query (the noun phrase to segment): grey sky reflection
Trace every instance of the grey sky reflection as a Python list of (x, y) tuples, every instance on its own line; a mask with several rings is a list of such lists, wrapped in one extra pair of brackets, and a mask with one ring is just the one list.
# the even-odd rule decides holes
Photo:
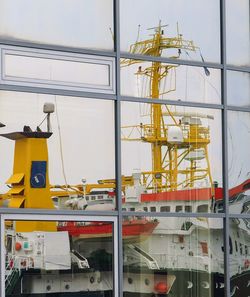
[(229, 188), (233, 187), (240, 184), (246, 180), (250, 178), (250, 162), (249, 158), (250, 136), (250, 113), (244, 112), (229, 111), (228, 118), (228, 154), (229, 164), (228, 168), (229, 184)]
[(113, 42), (111, 33), (109, 28), (113, 28), (113, 7), (112, 0), (74, 0), (73, 2), (70, 0), (21, 0), (2, 0), (0, 3), (0, 35), (6, 38), (16, 39), (34, 42), (79, 47), (84, 47), (102, 49), (113, 49)]
[[(180, 33), (183, 34), (184, 39), (193, 40), (196, 46), (200, 47), (206, 61), (220, 62), (220, 36), (219, 5), (219, 0), (213, 0), (206, 1), (194, 0), (186, 1), (180, 0), (121, 0), (121, 49), (128, 52), (130, 44), (136, 42), (138, 30), (138, 25), (141, 25), (140, 32), (140, 36), (139, 40), (149, 39), (148, 33), (149, 34), (153, 32), (146, 29), (158, 26), (160, 19), (163, 25), (168, 25), (168, 27), (163, 30), (168, 37), (176, 36), (177, 26), (178, 21)], [(195, 60), (201, 60), (198, 54), (192, 54), (191, 57)], [(185, 51), (183, 51), (182, 59), (190, 60), (190, 57), (185, 54)]]

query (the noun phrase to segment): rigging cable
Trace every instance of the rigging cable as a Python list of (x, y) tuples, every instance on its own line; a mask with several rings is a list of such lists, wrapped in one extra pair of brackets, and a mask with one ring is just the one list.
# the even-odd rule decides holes
[(46, 115), (39, 125), (36, 127), (39, 127), (40, 129), (40, 127), (46, 119), (47, 117), (47, 113)]
[[(211, 82), (207, 81), (206, 81), (215, 91), (219, 99), (220, 99), (220, 95), (217, 89)], [(200, 71), (196, 69), (196, 66), (195, 68), (193, 67), (192, 67), (194, 71), (195, 71), (204, 79), (205, 79), (203, 74), (201, 73), (200, 72)], [(191, 61), (193, 61), (191, 57), (187, 51), (185, 51), (186, 55), (188, 56)], [(210, 75), (210, 72), (209, 73)]]
[(60, 156), (61, 161), (62, 169), (63, 176), (66, 187), (66, 191), (68, 194), (68, 195), (70, 194), (68, 190), (69, 187), (67, 182), (65, 170), (63, 154), (62, 141), (61, 133), (61, 129), (59, 117), (58, 113), (57, 96), (55, 96), (55, 107), (57, 123), (59, 139)]

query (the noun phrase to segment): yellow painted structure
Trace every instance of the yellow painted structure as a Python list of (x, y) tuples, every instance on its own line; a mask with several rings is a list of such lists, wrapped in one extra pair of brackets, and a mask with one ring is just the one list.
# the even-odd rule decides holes
[[(152, 103), (149, 116), (150, 118), (150, 124), (142, 124), (123, 127), (122, 135), (122, 139), (128, 141), (140, 141), (151, 144), (152, 158), (152, 171), (142, 172), (142, 183), (148, 189), (154, 192), (171, 191), (186, 188), (194, 188), (196, 181), (203, 180), (208, 177), (209, 182), (213, 192), (213, 184), (210, 169), (207, 146), (210, 142), (210, 132), (208, 127), (203, 127), (200, 122), (181, 123), (180, 117), (175, 116), (167, 105)], [(188, 51), (196, 51), (197, 47), (190, 41), (183, 39), (182, 35), (178, 32), (177, 37), (165, 37), (161, 24), (156, 29), (151, 39), (137, 42), (129, 48), (132, 54), (149, 55), (159, 57), (162, 55), (162, 51), (168, 49), (178, 49), (178, 55), (168, 57), (177, 60), (180, 56), (181, 49)], [(179, 65), (152, 61), (150, 65), (145, 67), (139, 66), (136, 75), (140, 75), (148, 77), (150, 82), (150, 86), (149, 98), (156, 99), (160, 99), (161, 95), (175, 90), (175, 88), (160, 94), (160, 85), (163, 79), (170, 74), (170, 70), (175, 70)], [(189, 166), (183, 165), (187, 160), (189, 154), (196, 152), (201, 149), (207, 164), (203, 167), (197, 166), (196, 160), (189, 160)], [(182, 132), (183, 140), (175, 143), (169, 139), (169, 132), (172, 127), (176, 127)], [(129, 66), (133, 64), (143, 64), (143, 60), (125, 59), (121, 63), (122, 67)], [(200, 118), (198, 114), (196, 118), (194, 115), (195, 120)]]
[[(37, 136), (36, 132), (32, 132), (28, 135), (20, 135), (23, 137), (16, 137), (17, 133), (8, 134), (6, 137), (15, 141), (15, 147), (14, 160), (13, 173), (6, 183), (10, 185), (11, 189), (4, 195), (4, 199), (9, 199), (9, 207), (14, 208), (29, 208), (50, 209), (54, 208), (50, 193), (50, 189), (48, 169), (48, 157), (47, 140), (48, 134), (44, 133), (47, 137), (42, 137), (43, 132), (40, 132), (40, 137), (35, 137)], [(35, 230), (38, 231), (56, 231), (56, 223), (54, 222), (31, 221), (27, 222), (23, 221), (19, 221), (15, 223), (16, 227), (15, 228), (16, 232), (30, 232)], [(46, 163), (45, 184), (41, 187), (32, 187), (31, 174), (32, 162), (39, 161)]]

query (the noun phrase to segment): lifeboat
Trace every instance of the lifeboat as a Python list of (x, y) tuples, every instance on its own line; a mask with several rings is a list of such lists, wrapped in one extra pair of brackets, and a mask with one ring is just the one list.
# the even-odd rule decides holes
[[(69, 235), (75, 238), (96, 238), (111, 237), (113, 232), (113, 224), (109, 222), (73, 222), (69, 221), (67, 222), (60, 222), (57, 227), (57, 231), (68, 231)], [(153, 230), (156, 228), (159, 223), (156, 219), (136, 218), (130, 218), (123, 221), (122, 227), (123, 231), (122, 230), (123, 240), (128, 240), (130, 241), (134, 239), (137, 241), (145, 240), (148, 236), (152, 234)]]

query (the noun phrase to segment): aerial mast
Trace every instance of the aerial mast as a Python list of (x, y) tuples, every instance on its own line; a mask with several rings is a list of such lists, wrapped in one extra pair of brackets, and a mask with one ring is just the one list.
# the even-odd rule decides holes
[[(150, 125), (140, 124), (137, 130), (143, 132), (136, 138), (132, 138), (131, 133), (122, 140), (135, 141), (143, 141), (151, 144), (152, 154), (152, 171), (148, 172), (142, 172), (143, 183), (147, 189), (151, 189), (155, 192), (159, 192), (173, 190), (177, 190), (178, 186), (187, 187), (194, 187), (194, 182), (207, 176), (212, 184), (209, 162), (207, 155), (207, 145), (209, 142), (209, 132), (208, 128), (201, 127), (198, 118), (196, 121), (190, 115), (189, 132), (186, 138), (180, 143), (169, 140), (170, 125), (166, 125), (163, 118), (167, 116), (173, 121), (173, 125), (182, 132), (184, 127), (179, 119), (179, 122), (166, 104), (164, 106), (165, 112), (161, 104), (153, 102), (150, 109)], [(177, 49), (177, 55), (168, 56), (168, 58), (176, 59), (180, 58), (181, 50), (194, 51), (198, 49), (193, 43), (193, 41), (185, 40), (179, 32), (178, 23), (177, 26), (177, 37), (165, 37), (163, 27), (160, 22), (158, 27), (148, 29), (154, 31), (152, 38), (142, 41), (138, 41), (130, 47), (131, 54), (148, 55), (161, 58), (163, 50), (172, 49)], [(150, 87), (149, 98), (157, 100), (160, 99), (160, 86), (161, 82), (169, 73), (171, 69), (174, 69), (179, 66), (175, 64), (167, 64), (157, 61), (153, 61), (150, 66), (142, 69), (141, 65), (136, 74), (149, 77)], [(179, 170), (180, 163), (187, 157), (190, 152), (198, 149), (202, 149), (207, 162), (207, 167), (203, 170), (197, 169), (195, 160), (190, 157), (190, 167), (183, 170)], [(140, 60), (124, 59), (121, 63), (122, 67), (143, 62)], [(178, 175), (185, 175), (184, 180), (178, 182)], [(162, 151), (164, 146), (167, 152)], [(133, 130), (136, 126), (129, 127)], [(178, 152), (182, 149), (181, 154)]]

